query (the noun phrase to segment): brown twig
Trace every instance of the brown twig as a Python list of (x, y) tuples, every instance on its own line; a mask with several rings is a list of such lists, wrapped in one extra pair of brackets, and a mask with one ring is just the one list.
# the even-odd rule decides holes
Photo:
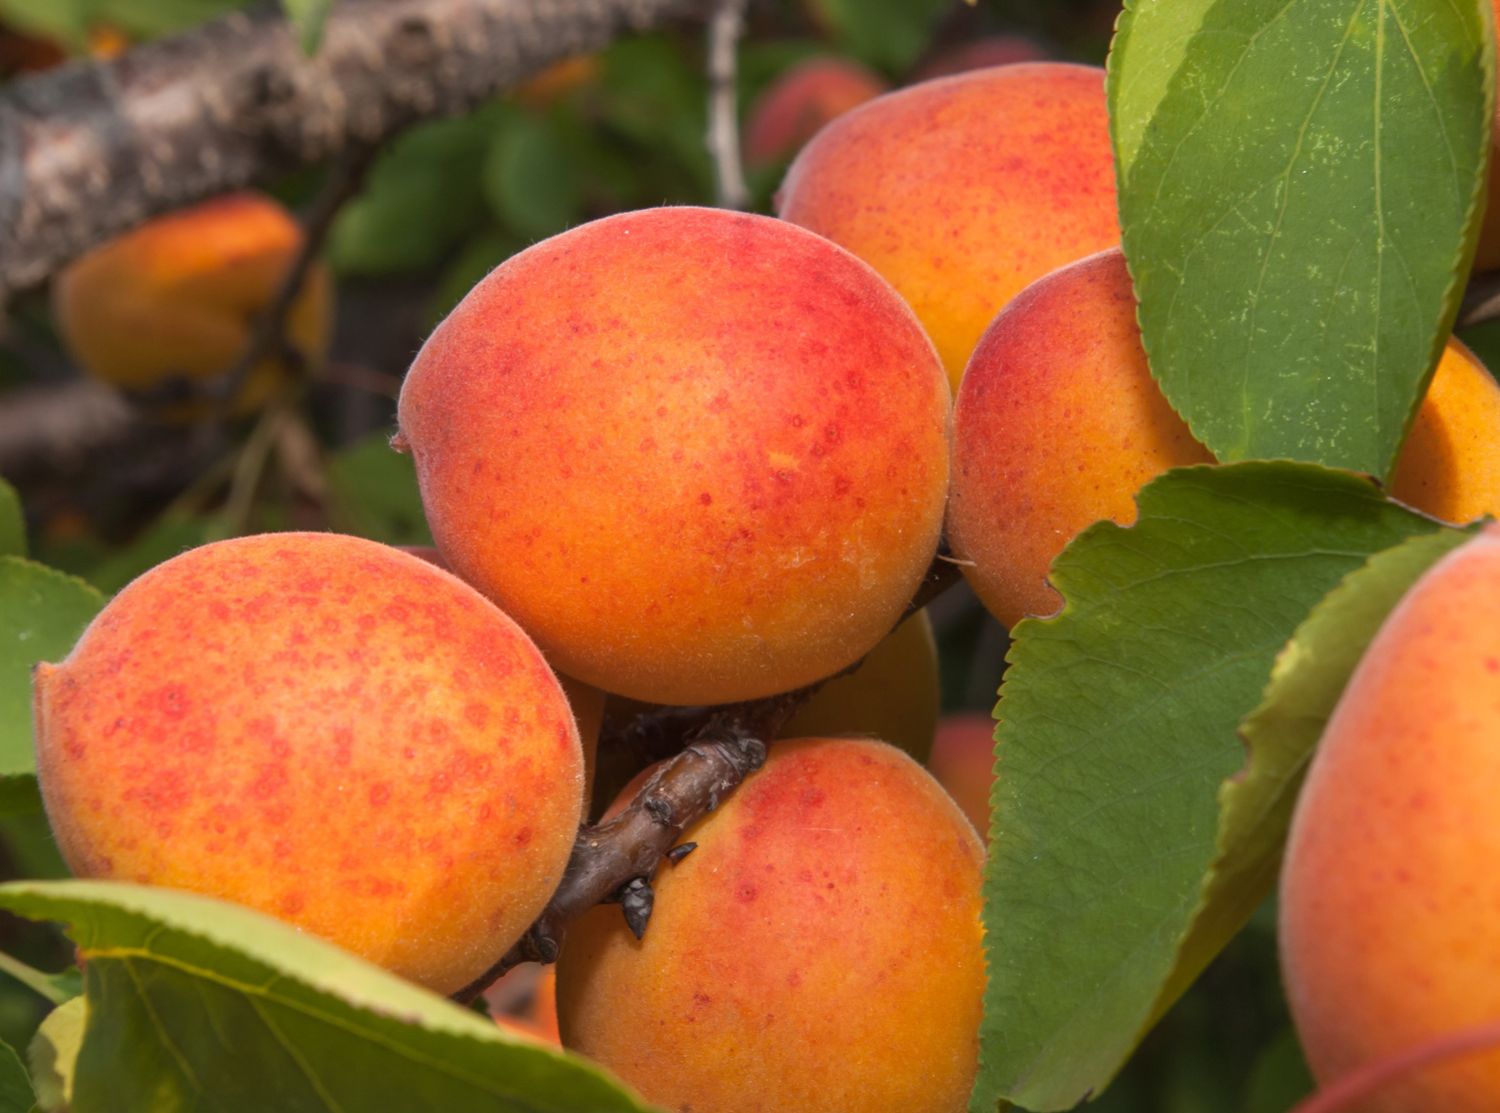
[[(685, 829), (713, 809), (764, 762), (768, 746), (796, 710), (831, 677), (806, 687), (762, 699), (715, 707), (655, 709), (624, 729), (654, 732), (653, 747), (673, 752), (621, 813), (597, 825), (585, 825), (580, 831), (562, 881), (539, 919), (488, 972), (452, 996), (462, 1003), (470, 1002), (508, 969), (527, 961), (555, 962), (568, 923), (599, 903), (621, 902), (629, 926), (638, 938), (644, 933), (652, 904), (651, 881), (664, 858), (687, 852), (673, 847)], [(933, 561), (900, 621), (910, 617), (958, 580), (959, 570), (941, 555)], [(614, 743), (601, 737), (600, 750)], [(857, 669), (859, 661), (837, 675)]]
[(416, 121), (464, 113), (562, 58), (599, 49), (617, 37), (705, 11), (710, 0), (346, 0), (331, 7), (320, 48), (311, 58), (302, 51), (278, 4), (237, 11), (178, 36), (143, 44), (108, 62), (80, 61), (12, 82), (0, 94), (0, 305), (16, 291), (39, 284), (77, 255), (157, 214), (328, 161), (353, 148), (376, 146)]
[(1467, 328), (1500, 318), (1500, 269), (1473, 274), (1466, 289), (1454, 328)]

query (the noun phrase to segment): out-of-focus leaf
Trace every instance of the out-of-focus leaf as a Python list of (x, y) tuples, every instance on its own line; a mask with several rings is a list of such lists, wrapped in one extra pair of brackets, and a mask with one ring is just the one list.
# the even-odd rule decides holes
[(1182, 951), (1210, 869), (1218, 856), (1219, 786), (1244, 765), (1237, 726), (1260, 699), (1276, 655), (1318, 600), (1372, 554), (1440, 526), (1382, 497), (1373, 484), (1351, 475), (1287, 462), (1176, 469), (1146, 486), (1138, 496), (1139, 518), (1133, 527), (1096, 524), (1075, 540), (1053, 565), (1052, 579), (1067, 602), (1056, 618), (1019, 622), (1001, 695), (985, 899), (989, 982), (975, 1109), (990, 1109), (1001, 1095), (1033, 1111), (1066, 1109), (1106, 1085), (1171, 999), (1169, 978), (1179, 992), (1223, 946), (1236, 923)]
[(485, 195), (496, 216), (509, 228), (525, 239), (540, 239), (562, 230), (580, 216), (583, 191), (579, 166), (572, 149), (544, 115), (523, 111), (514, 113), (494, 135), (482, 171)]
[(159, 519), (128, 545), (112, 553), (87, 572), (87, 580), (107, 594), (114, 594), (139, 575), (168, 559), (215, 538), (216, 523), (212, 519), (170, 514)]
[(71, 1113), (119, 1113), (123, 1110), (163, 1113), (201, 1109), (321, 1113), (331, 1110), (442, 1110), (446, 1113), (611, 1113), (646, 1113), (644, 1106), (594, 1065), (547, 1046), (511, 1037), (500, 1026), (308, 934), (248, 909), (184, 892), (108, 882), (11, 883), (0, 888), (0, 905), (27, 917), (66, 921), (85, 960), (86, 1024), (73, 1078)]
[(33, 736), (31, 706), (31, 671), (39, 661), (58, 661), (70, 651), (79, 634), (104, 604), (104, 596), (83, 581), (16, 556), (0, 557), (0, 809), (35, 806)]
[(6, 975), (56, 1005), (60, 1005), (82, 993), (81, 975), (77, 969), (71, 969), (59, 974), (50, 974), (37, 970), (6, 953), (0, 951), (0, 974)]
[(651, 203), (699, 202), (712, 195), (713, 173), (705, 143), (707, 87), (700, 63), (688, 59), (677, 44), (663, 36), (638, 36), (618, 40), (603, 55), (600, 98), (596, 110), (602, 124), (642, 148), (654, 152), (651, 162), (636, 166), (643, 190), (651, 191)]
[(471, 238), (443, 271), (430, 304), (429, 325), (434, 327), (488, 273), (522, 246), (513, 238), (490, 228)]
[(28, 1113), (36, 1103), (36, 1095), (25, 1067), (15, 1049), (6, 1043), (0, 1043), (0, 1113)]
[(812, 10), (845, 51), (876, 67), (898, 74), (905, 73), (926, 50), (937, 23), (952, 7), (951, 0), (813, 0)]
[(69, 1109), (72, 1099), (75, 1073), (87, 1019), (86, 998), (79, 996), (57, 1007), (44, 1019), (28, 1049), (28, 1059), (39, 1106), (50, 1113)]
[(411, 458), (391, 449), (388, 435), (377, 433), (363, 439), (335, 454), (328, 462), (328, 480), (332, 511), (340, 528), (367, 538), (395, 545), (432, 545)]
[(1240, 1113), (1284, 1113), (1313, 1092), (1315, 1083), (1307, 1064), (1294, 1030), (1288, 1026), (1258, 1057), (1253, 1068)]
[(239, 7), (245, 6), (251, 0), (76, 0), (90, 27), (110, 26), (118, 29), (135, 39), (149, 39), (188, 29)]
[(1489, 0), (1133, 0), (1126, 6), (1110, 59), (1109, 92), (1124, 248), (1140, 301), (1139, 317), (1153, 375), (1200, 440), (1221, 460), (1293, 458), (1387, 476), (1448, 335), (1469, 270), (1480, 222), (1493, 116), (1494, 36)]
[(491, 106), (465, 117), (422, 125), (394, 143), (372, 169), (365, 191), (341, 211), (331, 231), (329, 257), (335, 268), (343, 274), (383, 274), (427, 268), (437, 263), (480, 219), (484, 206), (481, 185), (481, 171), (500, 106)]
[(334, 0), (282, 0), (283, 6), (297, 31), (299, 40), (304, 51), (311, 56), (316, 52), (320, 43), (325, 22)]
[(13, 487), (0, 478), (0, 556), (15, 556), (24, 557), (27, 553), (25, 526), (20, 500)]

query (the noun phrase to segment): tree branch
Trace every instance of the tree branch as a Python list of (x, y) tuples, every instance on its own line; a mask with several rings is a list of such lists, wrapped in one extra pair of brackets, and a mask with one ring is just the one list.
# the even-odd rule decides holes
[(159, 213), (327, 160), (353, 147), (378, 145), (412, 122), (466, 111), (560, 58), (601, 48), (623, 33), (636, 32), (709, 8), (709, 0), (344, 0), (332, 8), (319, 54), (306, 57), (278, 7), (237, 12), (173, 38), (145, 44), (110, 62), (78, 62), (17, 81), (0, 93), (0, 301), (45, 279), (81, 252)]
[(724, 208), (743, 209), (749, 206), (750, 195), (742, 167), (738, 121), (737, 75), (738, 45), (743, 31), (746, 0), (718, 0), (709, 20), (707, 69), (709, 82), (707, 147), (713, 161), (716, 179), (717, 204)]

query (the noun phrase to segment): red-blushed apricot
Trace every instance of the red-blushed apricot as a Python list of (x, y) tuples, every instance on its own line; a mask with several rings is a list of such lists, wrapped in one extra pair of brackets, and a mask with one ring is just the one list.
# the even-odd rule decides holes
[[(61, 338), (77, 363), (90, 374), (117, 387), (144, 392), (177, 379), (205, 382), (226, 374), (249, 342), (258, 317), (276, 297), (302, 241), (302, 230), (290, 214), (270, 198), (241, 192), (160, 216), (94, 249), (67, 267), (53, 283), (53, 307)], [(287, 335), (308, 366), (315, 368), (323, 362), (332, 328), (332, 287), (327, 269), (315, 263), (287, 315)], [(279, 360), (267, 359), (251, 370), (235, 404), (243, 410), (264, 401), (292, 371)], [(169, 416), (191, 416), (203, 407), (167, 407)]]
[(768, 166), (790, 157), (825, 124), (860, 104), (885, 92), (888, 86), (883, 78), (856, 62), (842, 57), (815, 57), (789, 68), (768, 85), (748, 111), (744, 140), (746, 166), (753, 168)]
[[(587, 801), (592, 790), (597, 751), (604, 716), (606, 693), (569, 675), (554, 671), (575, 718), (581, 742), (584, 768), (584, 796)], [(436, 547), (412, 545), (398, 547), (447, 571), (451, 570)]]
[(939, 721), (927, 766), (933, 775), (960, 807), (982, 838), (988, 840), (990, 799), (994, 776), (995, 720), (988, 715), (976, 713), (962, 713), (946, 716)]
[(871, 651), (855, 671), (825, 684), (796, 712), (778, 734), (782, 738), (814, 737), (836, 735), (862, 735), (881, 739), (904, 750), (919, 762), (926, 762), (937, 725), (940, 700), (938, 653), (930, 619), (924, 609), (904, 622)]
[(132, 582), (100, 613), (62, 664), (37, 666), (35, 689), (38, 777), (52, 828), (69, 867), (79, 876), (128, 880), (190, 890), (239, 902), (284, 919), (440, 992), (452, 992), (483, 973), (538, 915), (558, 883), (576, 834), (582, 803), (582, 762), (577, 732), (562, 691), (538, 650), (515, 624), (473, 589), (416, 557), (361, 539), (329, 534), (272, 534), (210, 544), (172, 559)]
[[(1491, 526), (1428, 570), (1386, 619), (1350, 678), (1325, 730), (1296, 803), (1281, 879), (1280, 943), (1287, 998), (1313, 1074), (1326, 1084), (1361, 1066), (1500, 1016), (1500, 874), (1500, 810), (1500, 531)], [(1363, 1113), (1490, 1113), (1500, 1107), (1500, 1050), (1455, 1060), (1385, 1084), (1378, 1095), (1357, 1107)]]
[(777, 203), (780, 216), (834, 240), (874, 266), (911, 305), (939, 350), (954, 390), (977, 340), (999, 309), (1029, 283), (1060, 266), (1119, 242), (1114, 175), (1102, 69), (1059, 63), (1032, 63), (977, 70), (904, 88), (877, 98), (836, 119), (803, 148), (789, 170)]
[(764, 696), (829, 676), (869, 651), (894, 626), (935, 552), (947, 484), (948, 392), (934, 351), (909, 310), (877, 274), (842, 249), (785, 221), (684, 206), (621, 214), (574, 228), (510, 258), (473, 289), (423, 346), (404, 384), (399, 404), (400, 438), (412, 451), (429, 525), (453, 571), (494, 599), (534, 637), (555, 667), (609, 692), (658, 703), (707, 704)]
[(698, 848), (658, 875), (653, 915), (642, 942), (629, 933), (617, 907), (597, 907), (570, 927), (558, 965), (558, 1008), (564, 1045), (592, 1057), (667, 1110), (724, 1113), (950, 1113), (965, 1109), (976, 1068), (984, 973), (979, 907), (983, 851), (972, 827), (933, 779), (904, 752), (870, 740), (810, 739), (775, 743), (765, 766), (683, 836)]
[[(1062, 601), (1044, 578), (1052, 561), (1083, 528), (1105, 518), (1127, 525), (1136, 519), (1135, 494), (1147, 481), (1171, 467), (1210, 462), (1213, 457), (1192, 436), (1151, 377), (1136, 321), (1134, 295), (1121, 251), (1113, 249), (1060, 269), (1032, 285), (999, 314), (976, 349), (955, 403), (953, 479), (947, 534), (969, 582), (989, 610), (1008, 627), (1026, 615), (1050, 615)], [(1463, 522), (1484, 513), (1500, 513), (1500, 451), (1492, 432), (1500, 426), (1500, 388), (1464, 345), (1450, 340), (1397, 462), (1392, 493), (1436, 517)]]

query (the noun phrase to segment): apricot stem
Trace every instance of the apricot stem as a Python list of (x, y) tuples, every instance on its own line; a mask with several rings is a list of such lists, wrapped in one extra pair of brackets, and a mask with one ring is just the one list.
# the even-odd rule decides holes
[(1500, 1019), (1446, 1033), (1391, 1056), (1363, 1065), (1296, 1105), (1289, 1113), (1333, 1113), (1354, 1108), (1356, 1103), (1371, 1096), (1390, 1083), (1435, 1065), (1500, 1047)]

